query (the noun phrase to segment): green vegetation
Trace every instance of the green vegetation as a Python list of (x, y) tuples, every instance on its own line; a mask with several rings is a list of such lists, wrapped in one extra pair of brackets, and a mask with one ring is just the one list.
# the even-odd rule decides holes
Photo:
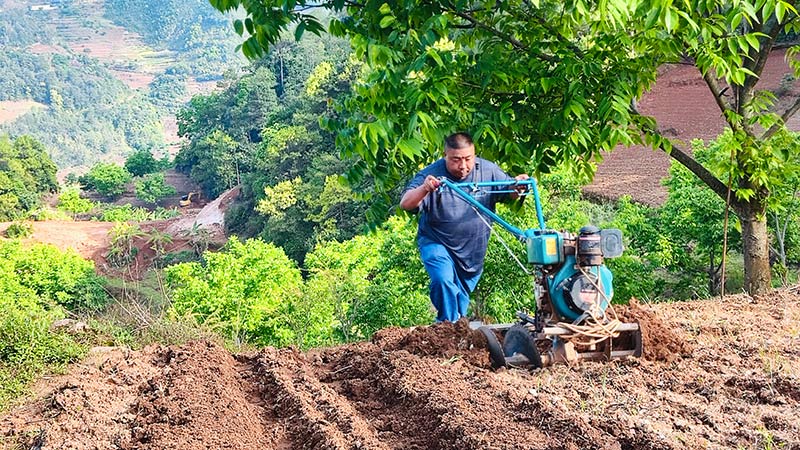
[(148, 174), (135, 181), (135, 189), (136, 197), (144, 202), (154, 204), (165, 197), (176, 194), (176, 190), (173, 186), (166, 184), (164, 174), (162, 173), (155, 174)]
[(43, 194), (57, 191), (56, 168), (52, 161), (47, 154), (42, 144), (29, 136), (22, 136), (12, 141), (8, 136), (0, 135), (0, 220), (9, 220), (23, 216), (40, 206), (41, 198)]
[(95, 274), (93, 264), (82, 259), (73, 252), (62, 252), (50, 246), (40, 245), (24, 248), (16, 241), (0, 242), (0, 309), (3, 313), (0, 317), (0, 409), (4, 409), (14, 399), (24, 392), (28, 382), (44, 372), (59, 367), (80, 357), (85, 348), (73, 338), (62, 332), (50, 330), (52, 322), (65, 317), (67, 310), (84, 311), (96, 309), (107, 303), (107, 296), (103, 288), (104, 280)]
[(176, 315), (191, 315), (201, 323), (208, 323), (226, 338), (238, 343), (247, 342), (263, 345), (285, 346), (295, 342), (295, 335), (290, 313), (293, 305), (300, 297), (302, 290), (302, 279), (296, 266), (274, 245), (255, 240), (241, 242), (233, 237), (220, 253), (205, 252), (203, 265), (196, 263), (183, 263), (166, 268), (167, 281), (172, 288), (172, 304)]
[(350, 239), (365, 228), (366, 200), (356, 198), (351, 188), (341, 184), (339, 177), (351, 163), (349, 158), (340, 156), (334, 145), (335, 135), (320, 128), (319, 117), (334, 113), (328, 107), (328, 99), (345, 91), (360, 66), (347, 58), (344, 41), (327, 37), (301, 45), (287, 41), (270, 57), (255, 64), (239, 75), (231, 74), (225, 79), (225, 90), (204, 96), (196, 96), (178, 115), (179, 133), (190, 142), (175, 156), (176, 169), (188, 174), (202, 186), (205, 196), (211, 199), (235, 185), (242, 184), (242, 202), (227, 214), (226, 225), (230, 231), (245, 236), (258, 236), (283, 248), (287, 255), (301, 264), (306, 254), (322, 241)]
[(125, 190), (125, 185), (131, 181), (132, 176), (125, 168), (113, 163), (98, 163), (90, 169), (88, 173), (80, 177), (79, 180), (83, 189), (94, 190), (100, 194), (112, 198), (122, 194)]
[(230, 21), (222, 17), (204, 0), (181, 1), (177, 0), (158, 1), (154, 0), (112, 0), (105, 3), (106, 15), (119, 25), (141, 34), (146, 43), (156, 48), (173, 50), (181, 53), (187, 71), (201, 79), (216, 79), (227, 69), (237, 65), (238, 58), (234, 51), (236, 44), (235, 35), (230, 28)]
[(33, 234), (33, 225), (27, 222), (12, 222), (5, 231), (5, 236), (10, 239), (15, 239), (24, 238), (28, 237)]
[[(47, 105), (47, 109), (31, 111), (12, 122), (0, 125), (0, 131), (16, 136), (27, 134), (33, 136), (47, 147), (53, 160), (61, 167), (84, 164), (96, 160), (100, 154), (119, 155), (138, 149), (163, 146), (163, 133), (158, 110), (141, 94), (135, 95), (104, 66), (97, 61), (84, 55), (36, 54), (10, 45), (0, 47), (0, 66), (4, 67), (4, 75), (0, 81), (0, 100), (16, 100), (29, 99)], [(38, 29), (39, 23), (27, 19), (25, 23)], [(0, 25), (6, 21), (5, 13)]]
[[(593, 171), (593, 161), (618, 145), (644, 144), (669, 153), (723, 200), (731, 189), (730, 209), (739, 217), (743, 236), (746, 290), (752, 294), (765, 293), (771, 287), (766, 213), (773, 194), (790, 182), (800, 151), (788, 138), (787, 121), (799, 108), (778, 106), (773, 92), (758, 87), (766, 61), (779, 37), (798, 32), (800, 23), (794, 4), (782, 0), (732, 2), (725, 0), (695, 3), (654, 0), (592, 4), (554, 1), (479, 6), (448, 2), (431, 2), (422, 6), (413, 1), (350, 5), (340, 1), (306, 2), (282, 1), (269, 5), (239, 0), (211, 0), (222, 13), (245, 8), (246, 19), (234, 21), (234, 28), (243, 39), (242, 53), (254, 60), (279, 47), (282, 35), (293, 30), (296, 38), (329, 30), (334, 35), (348, 38), (357, 57), (365, 59), (367, 67), (350, 94), (336, 100), (337, 116), (324, 121), (329, 130), (337, 130), (340, 150), (359, 159), (346, 174), (353, 185), (370, 176), (384, 196), (384, 204), (374, 203), (373, 213), (379, 221), (388, 212), (389, 192), (419, 165), (433, 160), (443, 136), (454, 129), (472, 130), (485, 155), (517, 173), (532, 163), (535, 173), (546, 173), (562, 162), (587, 175)], [(658, 67), (665, 63), (690, 61), (698, 68), (728, 127), (717, 142), (729, 157), (715, 165), (706, 166), (659, 132), (655, 119), (641, 115), (635, 106), (642, 93), (655, 81)], [(794, 76), (800, 76), (799, 45), (786, 53)], [(327, 13), (325, 27), (316, 11)]]
[(60, 210), (74, 214), (85, 214), (100, 206), (90, 200), (80, 197), (80, 188), (76, 185), (70, 185), (63, 188), (58, 200), (57, 207)]
[(93, 217), (100, 221), (111, 222), (122, 222), (133, 221), (140, 222), (152, 220), (170, 219), (181, 214), (174, 209), (169, 209), (158, 207), (154, 209), (140, 208), (133, 207), (130, 203), (121, 206), (111, 205), (107, 205), (100, 208), (99, 215)]
[(166, 169), (170, 167), (170, 164), (167, 157), (161, 160), (156, 160), (150, 150), (139, 150), (130, 155), (125, 162), (124, 167), (133, 177), (139, 177)]

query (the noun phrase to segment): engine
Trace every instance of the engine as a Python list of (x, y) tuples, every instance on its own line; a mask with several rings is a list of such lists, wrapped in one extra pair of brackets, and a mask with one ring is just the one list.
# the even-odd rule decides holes
[(604, 259), (616, 257), (622, 254), (623, 248), (621, 231), (617, 229), (600, 229), (591, 225), (581, 228), (578, 235), (550, 230), (537, 231), (527, 239), (528, 253), (528, 262), (540, 267), (543, 273), (541, 289), (549, 296), (553, 311), (559, 320), (571, 322), (585, 318), (587, 313), (602, 316), (613, 296), (613, 277), (611, 271), (604, 265)]

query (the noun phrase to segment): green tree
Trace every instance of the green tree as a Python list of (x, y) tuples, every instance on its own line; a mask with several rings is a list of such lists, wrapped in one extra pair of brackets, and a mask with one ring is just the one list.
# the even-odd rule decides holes
[(39, 206), (42, 194), (58, 191), (58, 186), (56, 179), (56, 166), (47, 154), (43, 145), (30, 136), (21, 136), (12, 141), (5, 135), (0, 135), (0, 220), (9, 220), (29, 212)]
[(147, 150), (139, 150), (130, 155), (126, 160), (124, 166), (125, 168), (132, 176), (137, 177), (156, 172), (162, 169), (161, 163), (153, 157), (151, 151)]
[[(252, 3), (239, 0), (210, 0), (222, 12), (244, 7), (248, 17), (233, 24), (237, 32), (246, 38), (241, 48), (246, 57), (256, 58), (278, 42), (280, 34), (293, 26), (297, 39), (306, 32), (319, 33), (325, 29), (310, 11), (318, 7), (346, 17), (331, 19), (327, 28), (334, 34), (348, 37), (357, 55), (366, 59), (370, 71), (356, 87), (354, 94), (339, 104), (342, 115), (327, 125), (339, 131), (337, 143), (344, 153), (361, 157), (347, 175), (356, 181), (371, 173), (380, 191), (386, 191), (421, 163), (433, 160), (443, 135), (454, 128), (472, 130), (486, 155), (514, 171), (532, 159), (543, 173), (558, 161), (567, 161), (587, 173), (601, 150), (643, 142), (665, 151), (695, 174), (719, 196), (727, 199), (728, 184), (733, 192), (730, 204), (742, 223), (747, 291), (757, 295), (770, 289), (766, 211), (771, 193), (787, 181), (787, 149), (779, 144), (787, 121), (799, 108), (800, 102), (776, 109), (773, 94), (756, 88), (767, 58), (780, 34), (797, 31), (798, 17), (793, 3), (780, 0), (730, 2), (726, 0), (675, 2), (659, 0), (628, 2), (431, 2), (427, 3), (370, 1), (352, 4), (339, 1)], [(699, 68), (729, 127), (725, 147), (730, 157), (717, 175), (659, 133), (654, 119), (638, 115), (634, 102), (654, 80), (660, 63), (688, 60)], [(788, 52), (793, 70), (800, 68), (794, 47)]]
[(158, 173), (145, 175), (135, 182), (135, 187), (136, 197), (144, 202), (154, 204), (165, 197), (176, 194), (176, 188), (166, 183), (164, 173)]
[(88, 173), (80, 177), (79, 180), (83, 189), (93, 189), (102, 195), (109, 197), (115, 197), (121, 194), (125, 191), (125, 186), (131, 179), (131, 175), (125, 168), (113, 163), (98, 163), (90, 169)]

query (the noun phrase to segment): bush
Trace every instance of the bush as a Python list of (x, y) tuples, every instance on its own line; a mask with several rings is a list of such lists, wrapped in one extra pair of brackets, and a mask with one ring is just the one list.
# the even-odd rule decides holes
[(302, 288), (302, 278), (299, 270), (283, 251), (272, 244), (257, 240), (249, 240), (243, 243), (233, 236), (220, 253), (208, 252), (204, 254), (205, 266), (198, 263), (181, 263), (165, 269), (167, 282), (171, 290), (173, 317), (191, 316), (201, 324), (211, 326), (227, 338), (238, 344), (245, 342), (260, 345), (284, 346), (296, 343), (296, 337), (291, 318), (292, 306), (300, 296)]
[(18, 242), (0, 242), (0, 337), (0, 411), (8, 406), (10, 402), (24, 392), (29, 382), (45, 372), (56, 369), (79, 358), (85, 349), (68, 335), (50, 330), (51, 323), (66, 316), (65, 308), (80, 310), (96, 307), (105, 302), (105, 292), (102, 288), (101, 279), (94, 274), (93, 264), (80, 258), (73, 252), (61, 252), (54, 247), (40, 244), (25, 250)]
[(59, 308), (48, 310), (38, 304), (33, 293), (21, 286), (10, 288), (0, 288), (0, 308), (3, 312), (0, 316), (0, 411), (4, 409), (16, 398), (24, 393), (29, 383), (43, 373), (61, 367), (67, 363), (77, 360), (86, 350), (66, 334), (51, 332), (50, 327), (53, 322), (64, 317), (63, 311)]
[(135, 183), (135, 190), (137, 198), (147, 203), (155, 203), (165, 197), (176, 194), (176, 190), (173, 186), (166, 184), (164, 174), (162, 173), (145, 175)]
[(76, 214), (82, 214), (87, 213), (97, 206), (95, 202), (80, 197), (80, 190), (78, 186), (71, 185), (64, 188), (59, 196), (57, 207), (60, 210)]
[(617, 258), (606, 259), (605, 263), (613, 275), (613, 280), (614, 296), (612, 300), (613, 303), (627, 303), (631, 298), (644, 299), (652, 299), (659, 296), (663, 289), (663, 282), (659, 280), (655, 277), (655, 267), (651, 264), (634, 255), (623, 255)]
[(353, 320), (363, 337), (369, 337), (376, 331), (389, 326), (399, 326), (403, 327), (433, 323), (434, 315), (428, 292), (429, 280), (420, 259), (416, 245), (416, 228), (403, 219), (395, 217), (389, 220), (383, 229), (376, 231), (378, 241), (373, 250), (377, 256), (375, 268), (369, 273), (370, 280), (365, 297), (360, 306), (355, 312)]
[(86, 189), (94, 189), (100, 194), (109, 197), (115, 197), (121, 194), (125, 191), (125, 186), (131, 179), (131, 175), (125, 168), (113, 163), (98, 163), (90, 169), (87, 174), (79, 178), (82, 187)]
[(130, 155), (126, 160), (124, 166), (127, 171), (134, 177), (140, 177), (144, 175), (156, 172), (162, 169), (160, 162), (153, 157), (152, 153), (148, 150), (139, 150)]
[(93, 262), (84, 259), (72, 250), (64, 252), (51, 245), (37, 244), (25, 249), (15, 242), (0, 243), (0, 258), (7, 262), (11, 271), (9, 276), (13, 276), (18, 284), (28, 289), (45, 304), (53, 303), (74, 311), (97, 310), (107, 302), (108, 297), (103, 287), (105, 282), (103, 278), (96, 275)]
[(5, 231), (6, 238), (12, 239), (25, 238), (31, 236), (33, 233), (33, 226), (31, 223), (23, 222), (12, 222)]

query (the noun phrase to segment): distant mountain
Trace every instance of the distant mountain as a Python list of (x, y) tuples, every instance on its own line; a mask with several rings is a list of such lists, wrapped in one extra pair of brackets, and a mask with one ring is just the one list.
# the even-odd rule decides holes
[(174, 114), (194, 93), (211, 91), (225, 70), (242, 66), (246, 62), (234, 50), (238, 38), (227, 20), (205, 1), (102, 0), (4, 0), (0, 5), (0, 62), (5, 74), (0, 81), (0, 132), (16, 136), (29, 133), (45, 144), (54, 161), (64, 170), (79, 169), (101, 160), (120, 160), (136, 149), (149, 149), (157, 153), (175, 153), (177, 142)]

